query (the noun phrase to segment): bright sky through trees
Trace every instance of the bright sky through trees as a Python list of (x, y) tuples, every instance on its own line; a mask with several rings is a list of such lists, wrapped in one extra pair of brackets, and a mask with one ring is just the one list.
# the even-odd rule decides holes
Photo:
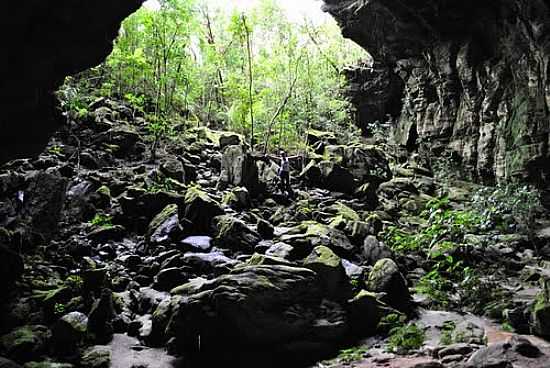
[[(322, 0), (277, 0), (277, 4), (285, 10), (290, 20), (295, 21), (300, 21), (306, 16), (316, 23), (321, 23), (328, 20), (332, 20), (332, 18), (321, 10)], [(223, 2), (228, 9), (238, 8), (242, 10), (246, 10), (258, 6), (259, 0), (206, 0), (214, 6), (219, 6)], [(146, 0), (145, 6), (153, 9), (158, 8), (158, 0)]]

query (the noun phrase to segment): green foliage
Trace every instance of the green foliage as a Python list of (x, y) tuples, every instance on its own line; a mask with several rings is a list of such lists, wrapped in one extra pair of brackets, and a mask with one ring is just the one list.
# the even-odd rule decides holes
[(368, 352), (368, 349), (365, 347), (355, 347), (351, 348), (345, 349), (340, 350), (339, 354), (337, 358), (340, 363), (349, 364), (358, 361), (362, 360)]
[(113, 226), (112, 221), (112, 217), (109, 215), (102, 214), (98, 213), (94, 217), (89, 223), (93, 226), (104, 228), (109, 228)]
[(531, 236), (537, 216), (542, 209), (539, 194), (536, 190), (528, 186), (511, 183), (494, 187), (485, 187), (478, 190), (475, 194), (472, 202), (473, 206), (480, 214), (483, 219), (483, 224), (486, 229), (491, 229), (495, 228), (507, 232), (507, 231), (518, 232)]
[(413, 323), (411, 323), (401, 326), (390, 329), (390, 335), (388, 341), (388, 350), (394, 352), (406, 354), (414, 350), (421, 348), (425, 339), (425, 331), (417, 325)]
[(47, 151), (51, 154), (60, 156), (63, 155), (64, 151), (63, 147), (58, 145), (53, 145), (55, 146), (51, 146)]
[[(351, 120), (352, 105), (343, 97), (343, 76), (341, 72), (344, 66), (366, 56), (362, 49), (349, 41), (343, 39), (335, 21), (316, 25), (306, 19), (300, 22), (291, 22), (275, 0), (263, 0), (254, 8), (244, 13), (227, 13), (225, 6), (202, 0), (162, 0), (159, 11), (143, 8), (125, 20), (113, 51), (105, 63), (98, 67), (68, 79), (59, 93), (63, 108), (72, 119), (79, 119), (88, 115), (88, 108), (96, 97), (113, 97), (125, 100), (135, 113), (146, 115), (150, 134), (154, 137), (153, 156), (160, 140), (170, 134), (170, 127), (179, 118), (201, 122), (251, 136), (254, 129), (254, 139), (271, 147), (286, 147), (290, 150), (306, 150), (307, 130), (315, 128), (332, 131), (341, 137), (350, 137), (355, 130)], [(249, 79), (250, 68), (252, 72), (252, 84)]]
[(64, 315), (66, 310), (66, 306), (64, 304), (60, 303), (56, 303), (54, 306), (54, 313), (56, 316), (60, 316)]
[(452, 335), (454, 331), (456, 328), (456, 323), (453, 321), (445, 321), (442, 327), (441, 331), (441, 335), (440, 344), (443, 345), (450, 345), (454, 343), (454, 341)]
[(84, 283), (82, 277), (81, 277), (77, 275), (71, 275), (65, 280), (64, 284), (68, 287), (75, 291), (80, 291), (82, 288)]
[(384, 316), (380, 321), (377, 327), (378, 331), (384, 331), (388, 332), (395, 328), (401, 327), (406, 323), (407, 319), (406, 315), (395, 313), (391, 313), (389, 314)]

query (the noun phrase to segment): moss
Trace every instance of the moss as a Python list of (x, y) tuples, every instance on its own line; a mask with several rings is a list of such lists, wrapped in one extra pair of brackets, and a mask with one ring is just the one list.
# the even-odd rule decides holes
[(202, 190), (201, 190), (199, 186), (190, 186), (187, 190), (185, 196), (185, 203), (188, 204), (196, 201), (199, 200), (206, 202), (214, 202), (214, 201), (207, 193)]
[(341, 259), (330, 249), (324, 246), (320, 246), (315, 248), (308, 258), (305, 261), (306, 264), (313, 263), (320, 263), (327, 266), (337, 268), (335, 267), (340, 267), (341, 263)]
[(106, 197), (111, 198), (111, 193), (110, 188), (104, 185), (97, 189), (96, 193), (100, 194), (101, 195)]
[(233, 192), (229, 192), (225, 194), (222, 200), (222, 204), (227, 205), (231, 205), (239, 201), (235, 193)]
[(161, 225), (168, 219), (178, 213), (179, 209), (177, 204), (171, 204), (167, 206), (158, 214), (155, 217), (151, 222), (149, 226), (150, 231), (155, 229)]

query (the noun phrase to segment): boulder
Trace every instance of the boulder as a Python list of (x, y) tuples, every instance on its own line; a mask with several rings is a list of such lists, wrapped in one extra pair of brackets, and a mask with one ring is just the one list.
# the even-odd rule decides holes
[(102, 289), (101, 297), (94, 302), (89, 315), (87, 328), (87, 332), (91, 339), (100, 343), (108, 343), (112, 338), (114, 332), (112, 322), (116, 314), (113, 302), (113, 293), (108, 289)]
[(271, 247), (266, 250), (265, 254), (268, 256), (276, 257), (288, 260), (296, 260), (296, 257), (294, 257), (294, 247), (288, 244), (280, 242), (273, 244)]
[(171, 204), (166, 207), (157, 215), (153, 219), (149, 225), (147, 233), (148, 241), (153, 244), (161, 244), (169, 242), (178, 237), (182, 232), (179, 219), (179, 207), (175, 204)]
[(240, 263), (226, 256), (219, 251), (215, 252), (205, 253), (186, 253), (183, 258), (184, 264), (199, 273), (213, 274), (217, 275), (226, 273)]
[(335, 162), (348, 170), (356, 180), (362, 183), (371, 183), (377, 186), (381, 183), (388, 181), (392, 179), (392, 173), (390, 169), (388, 161), (384, 153), (378, 149), (372, 146), (368, 146), (360, 144), (353, 144), (351, 145), (327, 146), (325, 150), (325, 156), (328, 161)]
[(251, 205), (251, 200), (249, 191), (243, 187), (237, 187), (232, 190), (228, 193), (226, 195), (223, 201), (225, 205), (228, 205), (238, 210), (249, 208)]
[(349, 170), (334, 162), (328, 161), (323, 161), (319, 163), (322, 187), (334, 192), (338, 192), (348, 194), (353, 194), (357, 188), (358, 184), (353, 175)]
[(212, 221), (215, 217), (223, 214), (224, 212), (220, 205), (206, 193), (197, 187), (190, 187), (187, 191), (185, 197), (185, 218), (193, 224), (193, 229), (194, 234), (199, 235), (209, 234), (211, 229)]
[(392, 260), (387, 258), (378, 261), (374, 266), (368, 277), (367, 288), (370, 291), (378, 293), (386, 293), (382, 300), (394, 308), (405, 313), (410, 313), (412, 310), (412, 303), (406, 280), (399, 270), (397, 264)]
[(185, 283), (189, 280), (189, 276), (185, 271), (178, 267), (171, 267), (173, 268), (162, 269), (155, 277), (155, 282), (153, 287), (157, 290), (162, 291), (169, 291), (177, 286), (181, 285)]
[(170, 157), (166, 157), (161, 161), (160, 170), (166, 177), (177, 181), (181, 183), (185, 183), (186, 177), (185, 169), (183, 163), (178, 160), (178, 159)]
[(27, 179), (29, 183), (28, 188), (24, 193), (24, 204), (23, 213), (32, 230), (33, 233), (39, 235), (42, 240), (46, 241), (54, 235), (58, 227), (65, 201), (66, 193), (67, 179), (52, 173), (39, 172), (32, 175)]
[[(332, 350), (334, 345), (346, 337), (348, 328), (345, 311), (339, 304), (323, 301), (324, 293), (319, 284), (315, 273), (307, 269), (277, 265), (275, 266), (249, 266), (236, 269), (232, 273), (204, 283), (181, 300), (171, 319), (168, 329), (169, 336), (174, 337), (174, 346), (172, 350), (204, 364), (213, 364), (223, 362), (229, 364), (238, 363), (238, 366), (250, 366), (266, 363), (269, 367), (274, 366), (271, 359), (277, 360), (285, 359), (290, 360), (306, 356), (313, 359)], [(262, 362), (266, 357), (270, 359)]]
[(532, 321), (532, 331), (537, 335), (546, 338), (550, 338), (550, 275), (544, 271), (539, 282), (541, 283), (542, 289), (538, 294), (534, 305), (532, 309), (531, 317)]
[(241, 220), (229, 215), (223, 215), (215, 218), (213, 222), (215, 230), (214, 245), (222, 249), (229, 249), (242, 252), (251, 252), (254, 248), (261, 240), (260, 235)]
[(46, 352), (51, 336), (51, 332), (47, 327), (40, 325), (29, 325), (20, 327), (8, 334), (1, 337), (0, 342), (2, 349), (8, 357), (20, 362), (27, 362), (39, 358), (42, 354)]
[(303, 258), (310, 254), (313, 249), (318, 246), (325, 246), (341, 257), (347, 257), (355, 250), (354, 246), (343, 232), (330, 226), (311, 221), (305, 221), (299, 225), (288, 230), (279, 238), (283, 242), (292, 245), (295, 249), (297, 257)]
[[(0, 283), (0, 293), (6, 296), (5, 292), (13, 287), (16, 281), (20, 278), (24, 271), (24, 263), (22, 258), (18, 254), (14, 252), (4, 245), (0, 244), (0, 280), (3, 280)], [(0, 301), (0, 305), (7, 301), (3, 298), (5, 300)]]
[(275, 230), (273, 225), (267, 221), (260, 218), (257, 223), (257, 230), (260, 235), (263, 239), (273, 239)]
[(374, 236), (370, 235), (365, 238), (363, 246), (363, 250), (362, 257), (368, 264), (373, 265), (379, 261), (386, 258), (392, 258), (393, 254), (390, 248), (386, 246), (383, 242), (378, 241), (378, 239)]
[(545, 368), (548, 366), (548, 361), (549, 357), (543, 353), (540, 349), (531, 343), (527, 338), (514, 335), (506, 341), (498, 342), (482, 348), (472, 355), (466, 364), (466, 368), (511, 368), (516, 367)]
[(351, 285), (344, 268), (341, 259), (328, 248), (324, 246), (319, 246), (314, 248), (312, 252), (304, 261), (303, 266), (317, 272), (321, 286), (326, 292), (328, 297), (335, 300), (348, 300), (351, 296)]
[(74, 368), (73, 364), (66, 363), (62, 363), (50, 361), (42, 361), (40, 362), (29, 362), (25, 364), (23, 368)]
[(353, 297), (349, 302), (350, 323), (353, 335), (359, 337), (374, 334), (381, 320), (390, 310), (384, 303), (380, 301), (376, 294), (361, 290), (358, 294)]
[(90, 232), (87, 236), (92, 242), (97, 244), (106, 243), (112, 241), (121, 241), (126, 235), (127, 231), (123, 226), (119, 225), (112, 226), (101, 226), (94, 229)]
[(124, 124), (117, 124), (116, 127), (110, 129), (106, 132), (99, 134), (95, 140), (96, 145), (106, 144), (114, 148), (113, 152), (117, 157), (121, 158), (132, 151), (137, 143), (141, 140), (141, 137), (132, 126)]
[(219, 146), (222, 151), (225, 147), (238, 145), (237, 146), (244, 144), (244, 140), (243, 136), (238, 134), (226, 132), (225, 132), (219, 136)]
[(110, 368), (111, 366), (112, 351), (111, 347), (98, 345), (99, 346), (94, 346), (88, 349), (82, 354), (80, 364), (81, 368)]
[(258, 168), (256, 164), (256, 160), (248, 153), (245, 152), (242, 146), (236, 145), (226, 146), (223, 152), (221, 167), (221, 172), (219, 180), (221, 185), (243, 186), (249, 190), (251, 196), (255, 197), (265, 190), (265, 186), (260, 183)]
[(88, 322), (88, 318), (85, 314), (78, 312), (72, 312), (65, 315), (58, 320), (54, 325), (52, 329), (52, 340), (55, 347), (56, 351), (62, 355), (73, 353), (82, 341), (86, 334)]
[(212, 249), (212, 238), (208, 236), (191, 236), (181, 240), (180, 244), (182, 251), (208, 252)]

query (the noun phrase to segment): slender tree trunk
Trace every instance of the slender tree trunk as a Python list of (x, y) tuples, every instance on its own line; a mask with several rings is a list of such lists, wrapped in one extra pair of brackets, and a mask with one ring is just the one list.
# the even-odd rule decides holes
[(254, 109), (253, 105), (254, 101), (253, 96), (253, 79), (252, 52), (251, 35), (251, 31), (247, 24), (246, 17), (243, 13), (242, 20), (245, 31), (247, 52), (248, 62), (248, 88), (250, 109), (251, 131), (250, 141), (250, 145), (252, 150), (254, 149)]

